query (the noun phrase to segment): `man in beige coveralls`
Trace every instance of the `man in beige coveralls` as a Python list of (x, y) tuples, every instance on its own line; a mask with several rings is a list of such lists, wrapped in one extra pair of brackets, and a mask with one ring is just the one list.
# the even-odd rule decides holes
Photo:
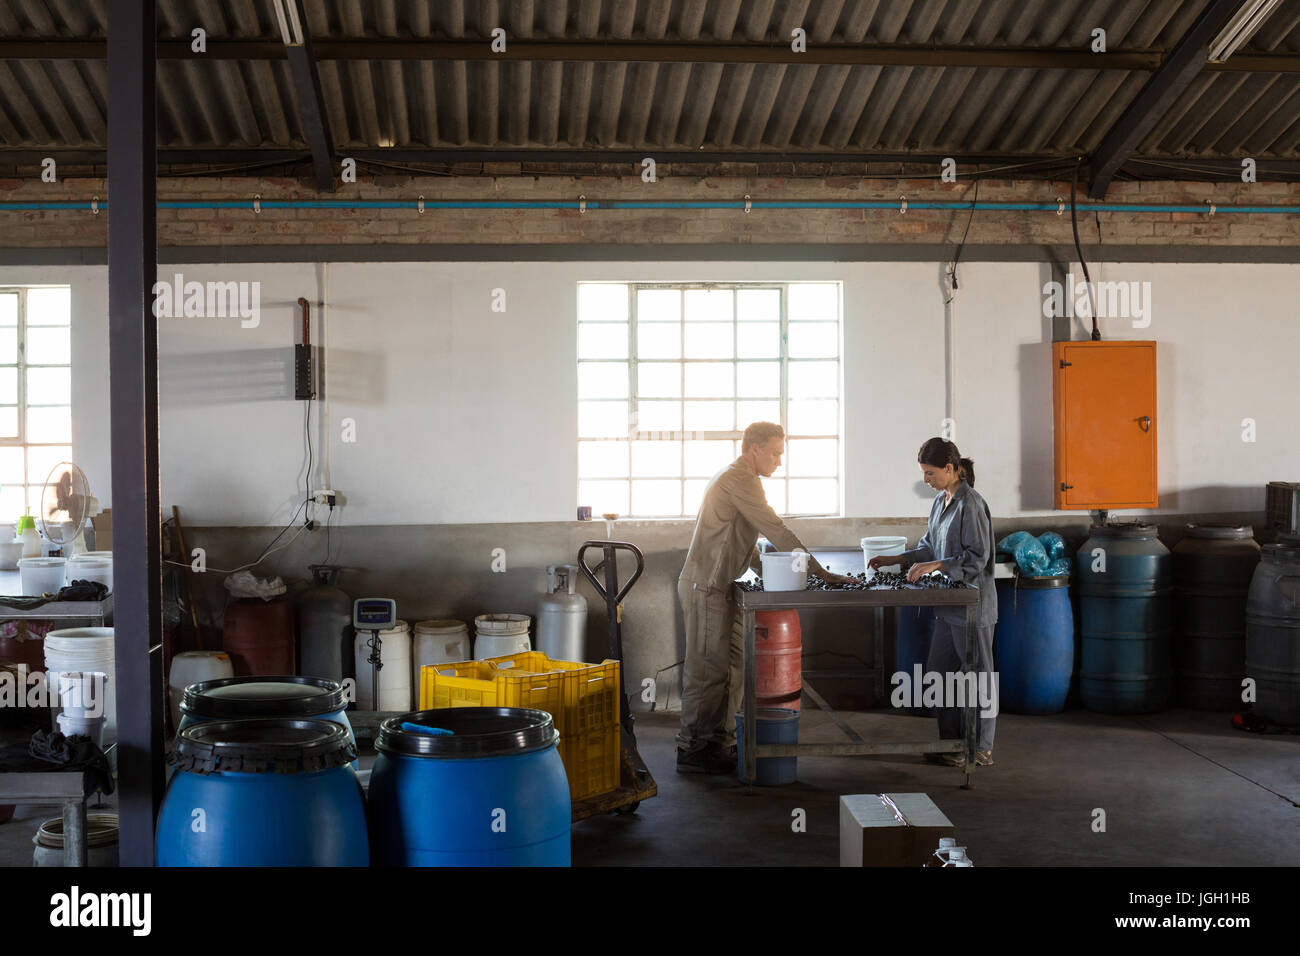
[[(735, 770), (734, 716), (743, 698), (743, 645), (735, 624), (737, 613), (732, 591), (733, 581), (749, 567), (762, 571), (756, 546), (760, 533), (781, 552), (804, 548), (768, 503), (759, 477), (769, 477), (779, 467), (784, 450), (784, 432), (780, 425), (757, 421), (745, 430), (740, 457), (713, 477), (707, 486), (677, 590), (685, 617), (686, 653), (683, 681), (681, 726), (678, 736), (677, 771), (697, 773), (727, 773)], [(849, 579), (828, 572), (809, 555), (808, 570), (840, 585)]]

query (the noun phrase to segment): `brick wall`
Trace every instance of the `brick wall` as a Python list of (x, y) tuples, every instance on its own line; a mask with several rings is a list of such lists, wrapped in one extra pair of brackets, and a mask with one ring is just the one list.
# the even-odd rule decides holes
[[(575, 176), (376, 176), (343, 186), (325, 198), (296, 178), (169, 178), (158, 181), (160, 200), (248, 199), (249, 209), (159, 210), (158, 220), (160, 246), (461, 243), (466, 244), (654, 244), (871, 243), (950, 244), (960, 239), (969, 213), (964, 211), (888, 210), (626, 210), (431, 210), (400, 209), (252, 210), (252, 199), (414, 199), (575, 200), (581, 193), (590, 199), (742, 200), (746, 193), (756, 200), (950, 200), (970, 197), (971, 183), (889, 179), (673, 176), (670, 167), (661, 166), (659, 182), (647, 185), (637, 177)], [(1300, 246), (1300, 214), (1211, 214), (1207, 213), (1105, 212), (1080, 216), (1080, 239), (1087, 246), (1103, 245)], [(1241, 184), (1125, 182), (1113, 184), (1106, 201), (1120, 203), (1300, 205), (1300, 183)], [(0, 247), (97, 247), (106, 243), (106, 216), (83, 211), (0, 211)], [(1072, 243), (1070, 217), (1049, 212), (979, 211), (967, 237), (972, 245)], [(92, 196), (107, 197), (106, 180), (70, 178), (56, 184), (14, 179), (0, 179), (0, 202), (89, 200)], [(980, 184), (979, 200), (1052, 202), (1069, 193), (1070, 182), (987, 180)]]

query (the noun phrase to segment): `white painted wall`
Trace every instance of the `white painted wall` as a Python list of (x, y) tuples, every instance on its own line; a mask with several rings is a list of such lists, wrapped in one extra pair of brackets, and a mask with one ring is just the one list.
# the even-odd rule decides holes
[[(297, 500), (305, 463), (302, 404), (292, 401), (291, 344), (296, 340), (297, 296), (327, 301), (329, 425), (313, 420), (318, 485), (324, 433), (330, 433), (329, 482), (347, 496), (346, 524), (570, 521), (576, 502), (576, 282), (585, 279), (661, 280), (836, 279), (845, 282), (846, 513), (851, 516), (914, 516), (926, 510), (914, 462), (919, 442), (939, 431), (945, 408), (944, 318), (940, 263), (430, 263), (175, 267), (189, 280), (260, 281), (262, 317), (258, 328), (242, 329), (238, 319), (164, 319), (161, 334), (163, 500), (183, 505), (189, 525), (256, 525), (282, 522)], [(1264, 483), (1300, 477), (1300, 447), (1292, 414), (1300, 405), (1300, 328), (1292, 317), (1300, 265), (1109, 265), (1093, 268), (1093, 279), (1151, 281), (1154, 308), (1149, 329), (1103, 319), (1106, 338), (1155, 338), (1159, 346), (1161, 512), (1232, 511), (1262, 509)], [(1045, 266), (970, 262), (962, 266), (956, 304), (956, 438), (977, 464), (979, 486), (999, 516), (1051, 513), (1052, 412), (1049, 321), (1041, 315)], [(68, 282), (73, 286), (74, 453), (109, 503), (106, 270), (101, 267), (0, 268), (0, 282)], [(1258, 442), (1241, 442), (1242, 418), (1257, 420)], [(338, 441), (344, 417), (356, 421), (356, 443)], [(507, 312), (490, 311), (492, 289), (506, 289)]]

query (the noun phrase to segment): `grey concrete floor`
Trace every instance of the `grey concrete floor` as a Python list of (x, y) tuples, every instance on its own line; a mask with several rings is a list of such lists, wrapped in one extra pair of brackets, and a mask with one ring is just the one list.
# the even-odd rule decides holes
[[(974, 790), (961, 790), (962, 772), (923, 763), (919, 757), (800, 758), (797, 783), (781, 787), (747, 789), (731, 776), (678, 775), (675, 770), (676, 713), (639, 714), (636, 725), (640, 752), (659, 784), (659, 794), (629, 816), (605, 816), (580, 822), (573, 829), (573, 861), (576, 866), (835, 866), (838, 862), (838, 798), (843, 793), (926, 792), (951, 820), (977, 866), (1292, 866), (1300, 838), (1300, 735), (1260, 736), (1232, 729), (1227, 715), (1175, 710), (1151, 716), (1122, 718), (1076, 710), (1049, 717), (1006, 715), (999, 717), (994, 767), (977, 770)], [(20, 807), (12, 821), (0, 825), (0, 866), (30, 866), (33, 834), (41, 821), (57, 815), (57, 808)], [(933, 720), (873, 712), (842, 715), (867, 739), (924, 741), (935, 733)], [(800, 741), (835, 741), (839, 733), (824, 715), (808, 710), (801, 720)], [(796, 809), (805, 810), (806, 832), (793, 832), (791, 824)], [(1092, 830), (1096, 809), (1105, 810), (1105, 833)]]

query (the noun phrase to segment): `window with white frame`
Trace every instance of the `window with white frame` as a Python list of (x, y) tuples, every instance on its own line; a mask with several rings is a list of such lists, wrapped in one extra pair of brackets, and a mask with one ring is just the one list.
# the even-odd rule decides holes
[(0, 522), (21, 516), (28, 507), (37, 516), (41, 491), (48, 474), (57, 463), (71, 459), (70, 288), (64, 287), (0, 287)]
[(738, 456), (744, 427), (757, 420), (780, 423), (788, 434), (782, 467), (763, 482), (769, 503), (780, 513), (792, 515), (838, 515), (841, 511), (841, 286), (838, 282), (698, 283), (640, 283), (584, 282), (578, 286), (578, 503), (600, 514), (640, 517), (695, 517), (709, 479)]

